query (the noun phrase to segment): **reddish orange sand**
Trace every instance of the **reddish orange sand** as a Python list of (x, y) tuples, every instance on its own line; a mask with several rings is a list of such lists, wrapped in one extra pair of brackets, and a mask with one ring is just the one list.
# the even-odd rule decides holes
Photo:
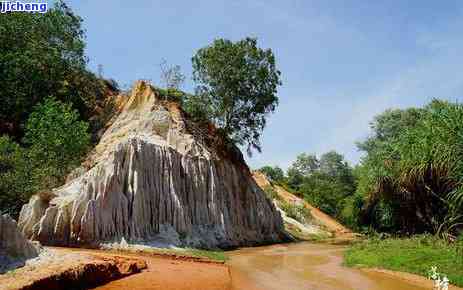
[(95, 289), (100, 290), (177, 290), (229, 290), (231, 286), (229, 271), (227, 265), (212, 263), (199, 263), (191, 261), (175, 260), (168, 258), (152, 257), (138, 256), (145, 260), (148, 266), (148, 269), (139, 274), (133, 275), (110, 283)]

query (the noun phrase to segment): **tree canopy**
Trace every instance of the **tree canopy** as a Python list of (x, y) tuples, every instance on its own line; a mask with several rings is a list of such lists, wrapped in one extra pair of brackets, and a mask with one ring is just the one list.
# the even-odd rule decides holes
[(27, 119), (34, 105), (51, 95), (60, 100), (73, 103), (82, 115), (87, 116), (95, 105), (95, 101), (102, 93), (101, 85), (93, 74), (86, 70), (87, 59), (84, 54), (85, 44), (81, 18), (75, 15), (65, 3), (59, 0), (46, 14), (28, 13), (8, 13), (0, 17), (0, 71), (2, 78), (2, 84), (0, 88), (0, 98), (2, 102), (0, 109), (0, 134), (7, 133), (19, 138), (22, 134), (21, 129), (22, 122)]
[(235, 42), (224, 39), (217, 39), (209, 46), (199, 49), (192, 59), (193, 67), (193, 78), (196, 83), (196, 95), (186, 101), (186, 107), (194, 111), (197, 115), (206, 116), (235, 144), (246, 146), (249, 155), (253, 149), (261, 150), (260, 136), (266, 124), (266, 118), (269, 113), (273, 112), (278, 104), (277, 87), (281, 84), (280, 73), (276, 67), (274, 53), (269, 49), (263, 50), (257, 46), (257, 40), (253, 38), (248, 38)]
[[(117, 83), (97, 79), (86, 67), (87, 59), (84, 54), (85, 42), (85, 34), (82, 28), (82, 19), (78, 16), (62, 1), (58, 1), (53, 8), (44, 14), (12, 12), (0, 16), (0, 73), (2, 81), (0, 88), (0, 99), (2, 103), (0, 110), (0, 211), (9, 213), (16, 217), (21, 207), (27, 200), (31, 194), (60, 185), (64, 180), (65, 175), (80, 163), (88, 148), (90, 141), (90, 133), (95, 133), (103, 124), (110, 113), (112, 107), (105, 101), (107, 90), (117, 90)], [(89, 130), (91, 124), (93, 131)]]
[(282, 178), (278, 167), (266, 166), (259, 170), (265, 173), (274, 181), (277, 181), (291, 191), (298, 194), (310, 203), (352, 227), (356, 226), (359, 204), (359, 199), (354, 195), (356, 187), (356, 180), (352, 167), (345, 161), (344, 156), (334, 151), (330, 151), (318, 157), (313, 154), (302, 153), (297, 156), (296, 159), (288, 169), (286, 174)]
[(399, 231), (411, 233), (429, 232), (438, 233), (450, 233), (456, 230), (463, 219), (463, 190), (461, 185), (463, 180), (463, 154), (461, 150), (463, 143), (463, 105), (456, 103), (435, 100), (428, 105), (420, 109), (390, 110), (376, 117), (372, 125), (373, 135), (358, 147), (367, 153), (361, 163), (362, 171), (359, 181), (358, 192), (366, 197), (368, 202), (364, 212), (364, 223), (369, 224), (381, 230)]
[(280, 182), (284, 181), (285, 177), (284, 171), (279, 167), (277, 166), (271, 167), (273, 166), (265, 166), (259, 169), (259, 171), (263, 173), (274, 182)]

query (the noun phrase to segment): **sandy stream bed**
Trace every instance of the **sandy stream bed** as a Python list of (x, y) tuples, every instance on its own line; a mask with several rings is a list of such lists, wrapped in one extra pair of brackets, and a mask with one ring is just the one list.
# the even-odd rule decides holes
[[(153, 255), (139, 253), (125, 254), (80, 249), (48, 248), (55, 256), (45, 257), (42, 262), (29, 265), (10, 274), (0, 275), (0, 290), (29, 289), (45, 290), (74, 289), (123, 290), (274, 290), (337, 290), (432, 290), (432, 283), (423, 277), (410, 274), (381, 270), (361, 270), (342, 267), (342, 253), (345, 247), (332, 245), (307, 243), (286, 244), (237, 250), (229, 252), (230, 260), (225, 264), (191, 258)], [(61, 286), (71, 277), (76, 277), (83, 274), (94, 284), (90, 287), (91, 283), (82, 288), (82, 284), (69, 284), (65, 287)], [(59, 275), (54, 284), (47, 277)], [(93, 265), (86, 274), (84, 268)], [(449, 289), (462, 290), (460, 288), (453, 287)], [(59, 276), (60, 272), (68, 274)], [(93, 289), (94, 285), (102, 285)], [(38, 281), (42, 282), (32, 287)]]

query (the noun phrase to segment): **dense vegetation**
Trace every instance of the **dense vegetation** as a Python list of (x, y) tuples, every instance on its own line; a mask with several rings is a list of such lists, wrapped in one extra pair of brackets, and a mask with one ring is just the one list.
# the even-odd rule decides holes
[(371, 125), (372, 132), (367, 139), (357, 144), (358, 148), (365, 153), (359, 165), (352, 169), (341, 156), (333, 151), (319, 157), (313, 155), (301, 154), (285, 173), (281, 168), (266, 166), (260, 169), (273, 181), (291, 190), (353, 229), (367, 234), (367, 240), (355, 244), (346, 252), (345, 261), (347, 266), (375, 267), (426, 275), (432, 266), (437, 266), (439, 271), (447, 276), (452, 283), (463, 286), (463, 105), (439, 100), (435, 100), (422, 108), (390, 109), (375, 117)]
[(358, 148), (366, 153), (359, 164), (353, 169), (344, 161), (342, 156), (335, 152), (330, 152), (318, 158), (314, 155), (301, 154), (285, 173), (280, 168), (267, 166), (260, 169), (272, 179), (281, 183), (327, 213), (338, 218), (347, 225), (357, 230), (387, 232), (404, 235), (430, 232), (454, 240), (463, 226), (463, 161), (463, 106), (457, 103), (435, 100), (422, 108), (388, 110), (377, 116), (371, 124), (372, 134), (362, 142), (358, 143)]
[(24, 122), (36, 104), (51, 96), (61, 101), (72, 104), (84, 118), (90, 118), (104, 92), (102, 85), (93, 74), (86, 69), (87, 60), (84, 54), (84, 32), (81, 26), (82, 19), (74, 14), (64, 2), (59, 2), (47, 14), (27, 13), (10, 13), (3, 15), (0, 19), (0, 70), (2, 78), (0, 93), (2, 104), (0, 108), (0, 134), (10, 134), (18, 141), (22, 135)]
[(355, 216), (358, 213), (353, 211), (352, 207), (356, 200), (355, 194), (356, 184), (353, 170), (341, 154), (332, 151), (324, 154), (319, 159), (316, 155), (302, 154), (298, 155), (296, 161), (288, 168), (286, 176), (281, 168), (277, 167), (266, 166), (260, 169), (263, 172), (273, 181), (278, 183), (293, 192), (297, 193), (311, 204), (351, 226), (355, 226)]
[(359, 179), (358, 193), (365, 197), (365, 204), (359, 222), (379, 230), (407, 234), (428, 232), (443, 235), (455, 235), (461, 227), (463, 219), (462, 203), (463, 199), (462, 185), (463, 159), (463, 105), (435, 100), (421, 109), (389, 110), (378, 116), (372, 124), (374, 134), (358, 146), (367, 153), (361, 164)]
[(63, 182), (65, 175), (80, 162), (88, 147), (111, 113), (111, 105), (104, 96), (110, 91), (117, 91), (117, 86), (114, 82), (99, 79), (86, 68), (87, 59), (84, 54), (85, 44), (81, 18), (77, 16), (62, 2), (58, 2), (47, 14), (11, 13), (0, 16), (0, 68), (2, 83), (0, 87), (0, 98), (2, 102), (0, 109), (0, 212), (8, 212), (14, 216), (18, 215), (21, 205), (35, 192), (45, 191)]

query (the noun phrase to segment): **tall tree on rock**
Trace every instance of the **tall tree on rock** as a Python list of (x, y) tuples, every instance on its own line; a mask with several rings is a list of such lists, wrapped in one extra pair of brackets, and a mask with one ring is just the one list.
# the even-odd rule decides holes
[(201, 116), (207, 116), (220, 130), (226, 136), (237, 145), (246, 146), (248, 154), (251, 154), (253, 149), (261, 151), (260, 137), (266, 124), (266, 118), (269, 113), (273, 112), (278, 104), (277, 87), (281, 85), (280, 72), (276, 67), (274, 53), (269, 49), (263, 50), (257, 46), (257, 40), (253, 38), (247, 38), (236, 42), (223, 39), (217, 39), (209, 46), (200, 49), (192, 59), (193, 65), (193, 79), (197, 84), (195, 96), (186, 101), (186, 107), (201, 111)]

